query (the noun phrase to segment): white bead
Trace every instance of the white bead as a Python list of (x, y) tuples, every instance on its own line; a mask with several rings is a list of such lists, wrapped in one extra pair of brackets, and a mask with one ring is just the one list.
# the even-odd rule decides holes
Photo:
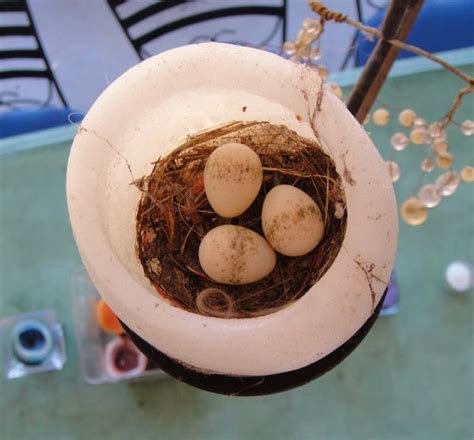
[(461, 125), (462, 131), (464, 135), (469, 136), (473, 135), (474, 133), (474, 121), (470, 120), (465, 120)]
[(469, 263), (461, 261), (456, 261), (451, 263), (447, 266), (445, 274), (445, 278), (449, 286), (455, 291), (461, 293), (466, 292), (474, 286), (474, 275), (472, 266)]

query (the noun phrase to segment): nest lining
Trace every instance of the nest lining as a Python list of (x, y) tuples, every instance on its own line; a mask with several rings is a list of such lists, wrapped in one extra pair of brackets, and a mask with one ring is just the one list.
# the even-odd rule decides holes
[[(167, 156), (158, 159), (150, 175), (134, 182), (142, 192), (136, 220), (137, 234), (137, 253), (145, 274), (157, 291), (174, 305), (202, 315), (226, 318), (246, 318), (264, 315), (281, 309), (298, 299), (323, 276), (335, 259), (342, 245), (345, 233), (347, 216), (341, 178), (336, 171), (335, 164), (316, 142), (302, 137), (282, 125), (274, 125), (267, 122), (234, 122), (190, 136)], [(288, 257), (278, 254), (277, 265), (270, 275), (257, 282), (245, 285), (224, 285), (211, 280), (203, 271), (199, 264), (198, 251), (201, 240), (208, 231), (220, 225), (231, 224), (247, 227), (263, 236), (260, 217), (264, 198), (271, 188), (280, 184), (293, 185), (307, 193), (317, 204), (323, 214), (325, 227), (323, 240), (312, 252), (301, 257)], [(260, 156), (264, 171), (263, 184), (258, 196), (249, 209), (237, 218), (227, 219), (220, 217), (212, 209), (204, 193), (203, 172), (207, 158), (216, 147), (230, 142), (243, 143), (251, 148)]]

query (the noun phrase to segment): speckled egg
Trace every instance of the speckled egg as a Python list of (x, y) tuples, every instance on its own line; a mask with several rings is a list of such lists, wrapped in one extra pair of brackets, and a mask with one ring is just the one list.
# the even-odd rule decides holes
[(278, 252), (287, 256), (302, 256), (313, 250), (320, 242), (324, 233), (324, 223), (321, 211), (311, 197), (303, 191), (291, 185), (278, 185), (271, 190), (265, 198), (262, 210), (262, 225), (265, 236), (272, 247)]
[(276, 262), (276, 254), (264, 238), (252, 230), (237, 225), (223, 225), (210, 230), (202, 239), (199, 249), (199, 261), (205, 273), (214, 280), (220, 283), (235, 285), (240, 285), (255, 282), (265, 277), (274, 269)]
[(217, 148), (212, 152), (207, 161), (204, 172), (204, 185), (206, 194), (210, 204), (217, 214), (223, 217), (230, 218), (240, 215), (252, 204), (259, 192), (263, 178), (262, 164), (258, 155), (246, 145), (238, 143), (228, 143)]

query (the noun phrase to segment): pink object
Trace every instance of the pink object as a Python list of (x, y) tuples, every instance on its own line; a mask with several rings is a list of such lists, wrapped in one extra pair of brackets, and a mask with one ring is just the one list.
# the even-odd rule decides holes
[(147, 363), (147, 359), (128, 338), (117, 337), (109, 342), (105, 348), (104, 365), (107, 374), (111, 377), (121, 379), (138, 375), (145, 371)]

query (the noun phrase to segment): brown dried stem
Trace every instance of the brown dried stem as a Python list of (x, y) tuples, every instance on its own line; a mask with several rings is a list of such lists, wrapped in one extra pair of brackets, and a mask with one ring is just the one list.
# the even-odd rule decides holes
[[(312, 10), (320, 16), (322, 21), (333, 21), (350, 25), (366, 34), (374, 36), (400, 50), (406, 50), (428, 59), (440, 65), (467, 83), (469, 85), (460, 91), (442, 122), (444, 126), (448, 125), (457, 109), (458, 109), (462, 99), (465, 95), (474, 91), (474, 78), (435, 55), (420, 48), (399, 40), (405, 39), (417, 13), (416, 9), (412, 7), (412, 14), (406, 15), (402, 18), (402, 22), (407, 20), (411, 21), (403, 29), (398, 31), (397, 38), (392, 38), (386, 35), (380, 30), (366, 25), (343, 14), (329, 9), (320, 2), (316, 0), (310, 0), (309, 3)], [(364, 109), (356, 109), (357, 117), (358, 121), (363, 121), (368, 111), (368, 105), (364, 105)], [(389, 71), (386, 69), (392, 67), (384, 59), (385, 63), (384, 70)], [(383, 82), (379, 80), (377, 86), (378, 90)], [(418, 4), (418, 11), (422, 4), (421, 0)], [(392, 2), (392, 6), (397, 4), (399, 2)], [(372, 103), (376, 96), (371, 97)]]
[(463, 97), (468, 94), (474, 91), (474, 85), (468, 85), (461, 89), (458, 93), (453, 101), (451, 106), (449, 110), (443, 118), (441, 124), (445, 128), (452, 122), (454, 114), (461, 105)]
[[(380, 39), (385, 39), (381, 31), (373, 27), (367, 26), (340, 13), (330, 10), (317, 0), (310, 0), (310, 5), (311, 9), (325, 20), (328, 21), (333, 20), (337, 22), (343, 22), (352, 26), (366, 33), (374, 36)], [(429, 59), (434, 62), (439, 64), (469, 84), (474, 85), (474, 77), (472, 77), (438, 57), (416, 46), (394, 39), (385, 40), (392, 45), (404, 50), (406, 50)], [(334, 17), (342, 17), (344, 18), (336, 20)]]
[(409, 33), (415, 21), (422, 4), (424, 0), (398, 0), (392, 2), (383, 22), (381, 29), (381, 34), (385, 37), (379, 40), (371, 54), (348, 100), (347, 107), (361, 123), (364, 121), (368, 113), (387, 78), (391, 68), (399, 54), (400, 48), (390, 44), (387, 40), (396, 38), (405, 39)]

